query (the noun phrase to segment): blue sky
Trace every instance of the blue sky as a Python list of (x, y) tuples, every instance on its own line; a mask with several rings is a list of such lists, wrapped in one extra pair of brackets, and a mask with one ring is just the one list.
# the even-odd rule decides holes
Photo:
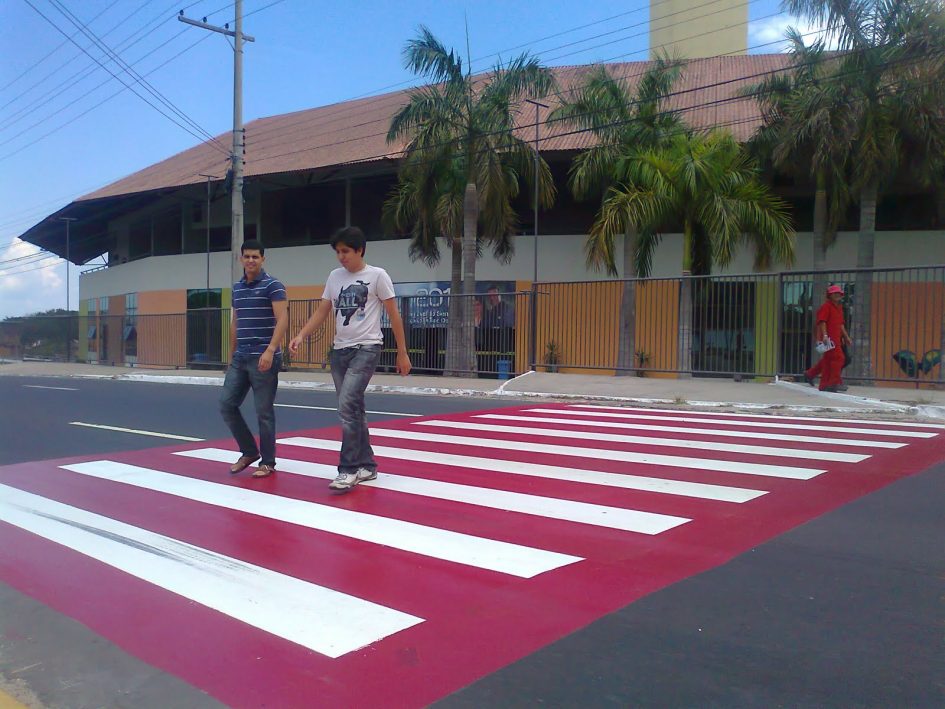
[[(244, 121), (400, 88), (412, 79), (401, 64), (401, 49), (420, 24), (427, 24), (444, 43), (466, 53), (466, 24), (474, 70), (488, 69), (495, 61), (529, 50), (549, 65), (582, 64), (606, 60), (638, 60), (647, 58), (648, 1), (598, 0), (592, 4), (561, 0), (510, 2), (479, 0), (473, 2), (364, 0), (336, 3), (313, 0), (244, 0), (245, 32), (257, 38), (247, 46), (244, 63)], [(24, 0), (0, 1), (0, 318), (65, 306), (65, 265), (30, 257), (37, 249), (14, 238), (52, 212), (78, 197), (194, 145), (198, 140), (147, 105), (69, 41)], [(232, 52), (223, 37), (177, 22), (177, 10), (186, 7), (187, 16), (219, 25), (233, 20), (233, 4), (227, 0), (28, 0), (67, 34), (78, 32), (57, 7), (63, 5), (204, 130), (218, 136), (232, 126)], [(793, 19), (779, 12), (778, 0), (749, 0), (749, 47), (776, 41)], [(78, 307), (78, 278), (73, 266), (72, 307)], [(763, 46), (752, 51), (777, 51), (777, 46)], [(80, 34), (75, 37), (85, 47), (91, 43)]]

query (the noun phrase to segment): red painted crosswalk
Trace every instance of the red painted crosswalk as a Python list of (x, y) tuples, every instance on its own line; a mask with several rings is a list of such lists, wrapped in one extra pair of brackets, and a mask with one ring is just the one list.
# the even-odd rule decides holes
[(221, 441), (0, 467), (0, 580), (67, 614), (139, 657), (193, 684), (232, 706), (423, 706), (655, 590), (715, 566), (786, 530), (935, 462), (942, 454), (943, 427), (895, 422), (739, 415), (616, 407), (539, 405), (407, 420), (371, 427), (381, 475), (346, 495), (332, 495), (326, 487), (338, 455), (338, 429), (291, 432), (280, 437), (277, 476), (261, 480), (227, 475), (232, 442)]

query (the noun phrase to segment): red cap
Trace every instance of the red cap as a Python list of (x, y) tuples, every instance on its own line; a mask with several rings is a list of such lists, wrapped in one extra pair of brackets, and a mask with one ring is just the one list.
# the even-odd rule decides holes
[(836, 293), (843, 295), (844, 293), (843, 289), (838, 285), (830, 285), (825, 292), (829, 295)]

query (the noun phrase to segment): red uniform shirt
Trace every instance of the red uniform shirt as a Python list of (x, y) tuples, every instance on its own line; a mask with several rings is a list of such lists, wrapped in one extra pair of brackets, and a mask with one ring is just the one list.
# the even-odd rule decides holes
[(835, 344), (839, 346), (842, 340), (842, 328), (844, 324), (844, 316), (842, 306), (831, 301), (826, 301), (818, 310), (816, 315), (817, 323), (826, 322), (826, 327), (827, 335)]

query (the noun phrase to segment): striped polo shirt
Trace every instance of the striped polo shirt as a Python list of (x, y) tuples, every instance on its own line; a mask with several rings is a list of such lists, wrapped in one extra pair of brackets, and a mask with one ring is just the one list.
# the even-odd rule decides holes
[[(245, 275), (240, 281), (234, 284), (232, 292), (232, 305), (236, 317), (237, 335), (237, 352), (246, 355), (261, 355), (271, 343), (276, 323), (272, 302), (286, 300), (287, 296), (284, 284), (268, 275), (265, 271), (261, 271), (258, 280), (248, 283)], [(281, 345), (276, 351), (281, 354)]]

